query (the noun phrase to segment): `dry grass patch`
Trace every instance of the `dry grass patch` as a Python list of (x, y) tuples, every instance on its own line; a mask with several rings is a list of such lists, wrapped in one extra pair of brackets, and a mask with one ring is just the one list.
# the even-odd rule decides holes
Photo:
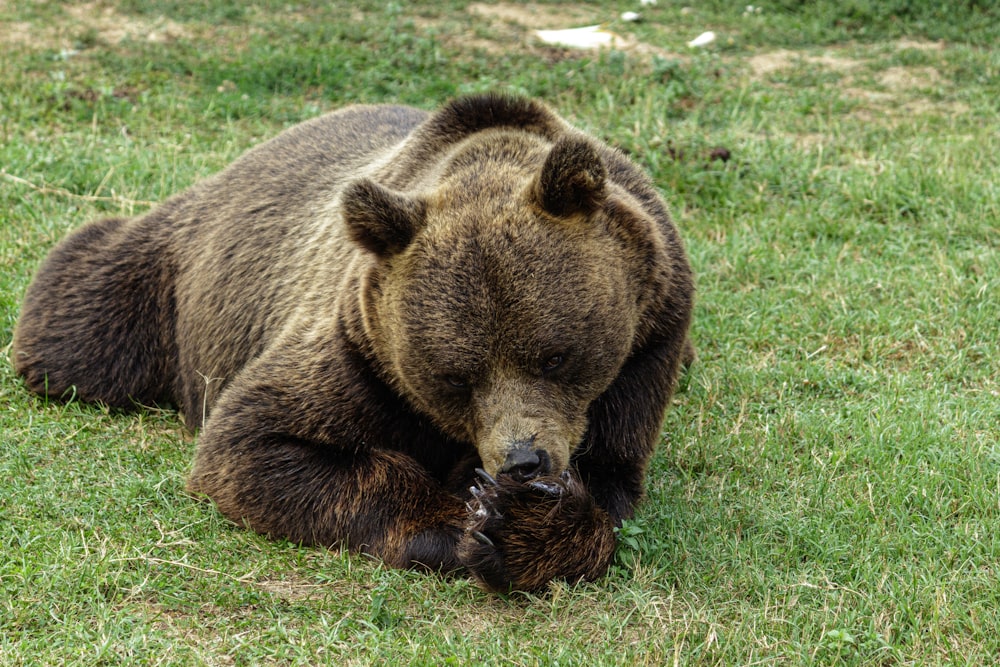
[(65, 11), (79, 25), (72, 27), (76, 33), (81, 29), (96, 32), (98, 39), (103, 42), (112, 45), (118, 44), (127, 39), (145, 40), (151, 42), (170, 42), (180, 39), (190, 38), (192, 34), (186, 27), (174, 21), (161, 17), (151, 20), (125, 15), (118, 12), (115, 7), (96, 2), (65, 5)]
[(541, 5), (533, 3), (500, 3), (496, 4), (472, 3), (465, 10), (473, 16), (486, 19), (492, 22), (511, 24), (527, 29), (559, 29), (577, 27), (581, 25), (596, 23), (607, 19), (606, 15), (580, 5)]
[[(846, 48), (838, 50), (827, 50), (820, 54), (784, 49), (757, 54), (746, 58), (750, 82), (763, 82), (787, 70), (798, 67), (813, 67), (839, 75), (838, 88), (841, 94), (855, 104), (850, 116), (865, 122), (877, 122), (893, 127), (914, 116), (932, 114), (958, 115), (969, 112), (969, 106), (959, 101), (937, 101), (924, 94), (952, 84), (937, 68), (930, 66), (892, 66), (878, 71), (878, 58), (855, 58), (841, 54)], [(911, 49), (928, 52), (942, 52), (945, 48), (944, 42), (927, 42), (903, 39), (893, 43), (896, 51)], [(797, 141), (804, 147), (816, 146), (817, 137), (804, 137)]]
[(775, 51), (759, 54), (749, 57), (746, 62), (751, 71), (751, 79), (760, 80), (778, 71), (795, 66), (802, 63), (817, 65), (833, 71), (846, 72), (853, 70), (862, 65), (865, 61), (838, 55), (833, 52), (825, 52), (819, 55), (811, 55), (805, 52), (780, 49)]
[(164, 17), (158, 17), (152, 20), (130, 16), (118, 12), (114, 6), (107, 6), (97, 2), (63, 5), (62, 9), (67, 15), (65, 19), (46, 22), (5, 22), (0, 25), (0, 44), (28, 48), (33, 50), (54, 49), (69, 51), (77, 47), (82, 39), (99, 42), (114, 46), (128, 39), (152, 42), (171, 42), (192, 37), (192, 31), (187, 27)]
[(907, 67), (897, 66), (885, 70), (877, 75), (877, 81), (891, 91), (896, 92), (904, 92), (930, 88), (942, 83), (943, 79), (938, 70), (932, 67)]

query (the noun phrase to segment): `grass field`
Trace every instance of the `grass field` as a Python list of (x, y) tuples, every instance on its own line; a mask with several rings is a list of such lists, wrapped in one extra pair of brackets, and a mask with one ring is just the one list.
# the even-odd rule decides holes
[[(1000, 653), (1000, 101), (1000, 13), (992, 2), (766, 2), (750, 13), (744, 1), (531, 4), (155, 1), (69, 3), (0, 0), (0, 430), (0, 664), (145, 664), (864, 665), (994, 664)], [(624, 526), (613, 572), (593, 585), (555, 585), (545, 596), (489, 596), (467, 581), (389, 570), (367, 558), (266, 540), (231, 525), (182, 492), (195, 441), (170, 411), (118, 415), (94, 406), (46, 402), (27, 393), (6, 358), (21, 296), (43, 255), (66, 232), (99, 215), (136, 213), (220, 168), (249, 147), (289, 125), (351, 102), (401, 102), (431, 109), (455, 93), (506, 89), (544, 98), (579, 125), (628, 151), (653, 175), (683, 230), (698, 278), (699, 300), (693, 333), (701, 358), (684, 379), (648, 477), (648, 496), (635, 519)], [(601, 23), (625, 38), (617, 51), (591, 53), (541, 46), (530, 31)], [(695, 52), (685, 44), (707, 29), (717, 41)], [(643, 23), (616, 20), (625, 8), (643, 11)]]

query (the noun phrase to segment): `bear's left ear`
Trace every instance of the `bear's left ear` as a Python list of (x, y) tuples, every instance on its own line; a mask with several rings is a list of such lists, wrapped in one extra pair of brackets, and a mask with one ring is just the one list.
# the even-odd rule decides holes
[(559, 140), (550, 151), (535, 185), (535, 194), (543, 209), (552, 215), (563, 217), (578, 213), (589, 214), (601, 207), (607, 197), (606, 186), (607, 170), (595, 148), (586, 138), (566, 137)]
[(341, 202), (345, 224), (353, 240), (368, 250), (381, 257), (387, 257), (405, 249), (424, 222), (426, 214), (426, 204), (421, 200), (412, 198), (384, 187), (367, 178), (363, 178), (349, 184), (343, 192)]

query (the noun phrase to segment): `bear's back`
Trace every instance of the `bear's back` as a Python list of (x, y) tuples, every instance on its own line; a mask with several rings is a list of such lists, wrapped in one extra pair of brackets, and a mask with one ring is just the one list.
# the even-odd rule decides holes
[(217, 395), (240, 369), (259, 355), (310, 297), (310, 293), (322, 293), (331, 306), (347, 267), (358, 260), (359, 250), (345, 237), (336, 203), (344, 184), (386, 157), (427, 117), (423, 111), (399, 106), (355, 106), (303, 123), (252, 149), (220, 173), (183, 193), (162, 210), (169, 212), (169, 220), (150, 220), (150, 224), (166, 224), (173, 228), (168, 256), (175, 277), (176, 327), (180, 373), (177, 395), (190, 419), (193, 406), (212, 405)]

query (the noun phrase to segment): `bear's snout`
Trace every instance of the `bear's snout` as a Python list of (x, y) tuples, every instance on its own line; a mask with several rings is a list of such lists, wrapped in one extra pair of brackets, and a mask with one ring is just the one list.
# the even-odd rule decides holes
[(520, 481), (526, 481), (541, 476), (560, 473), (567, 467), (574, 447), (571, 443), (579, 442), (582, 437), (582, 428), (574, 428), (569, 424), (506, 415), (491, 428), (485, 429), (484, 435), (477, 439), (477, 448), (485, 471), (494, 476), (500, 474), (508, 475)]
[(546, 450), (533, 448), (535, 437), (525, 440), (515, 441), (499, 471), (500, 473), (507, 474), (522, 482), (550, 473), (552, 469), (551, 458)]

